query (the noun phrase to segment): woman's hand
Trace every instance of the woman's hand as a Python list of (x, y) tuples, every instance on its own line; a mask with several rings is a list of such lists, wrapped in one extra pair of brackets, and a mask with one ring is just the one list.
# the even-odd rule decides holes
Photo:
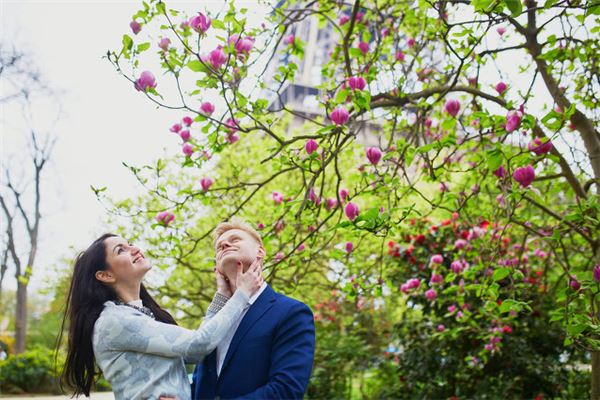
[(250, 266), (246, 272), (243, 272), (243, 265), (239, 260), (237, 265), (238, 269), (237, 268), (236, 286), (238, 290), (242, 290), (244, 292), (250, 297), (256, 293), (260, 288), (262, 286), (263, 280), (261, 268), (262, 264), (262, 258), (257, 257), (253, 263)]
[(217, 293), (221, 294), (227, 297), (231, 297), (233, 293), (228, 280), (219, 270), (215, 268), (215, 274), (217, 286)]

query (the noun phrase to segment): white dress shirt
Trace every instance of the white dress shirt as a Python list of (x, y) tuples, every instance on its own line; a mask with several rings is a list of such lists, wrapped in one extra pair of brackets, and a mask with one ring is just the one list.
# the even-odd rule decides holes
[(267, 287), (267, 283), (263, 281), (263, 283), (259, 290), (249, 299), (247, 304), (243, 310), (238, 320), (233, 324), (231, 328), (227, 333), (224, 338), (218, 345), (216, 350), (217, 374), (219, 376), (231, 342), (241, 322), (246, 314), (248, 310)]

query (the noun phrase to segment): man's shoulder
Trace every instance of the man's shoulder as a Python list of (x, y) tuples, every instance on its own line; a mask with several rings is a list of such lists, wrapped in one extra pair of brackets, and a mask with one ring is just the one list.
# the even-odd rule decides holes
[(291, 309), (306, 310), (310, 311), (310, 308), (306, 304), (299, 300), (289, 296), (283, 294), (278, 292), (274, 292), (277, 303), (280, 307)]

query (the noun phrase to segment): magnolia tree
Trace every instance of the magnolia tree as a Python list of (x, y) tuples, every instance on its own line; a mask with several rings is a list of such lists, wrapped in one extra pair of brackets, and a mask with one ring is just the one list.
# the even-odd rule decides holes
[[(285, 2), (265, 11), (266, 18), (254, 27), (233, 2), (225, 12), (213, 16), (200, 9), (188, 16), (160, 2), (148, 2), (134, 15), (121, 49), (107, 53), (107, 58), (141, 95), (163, 108), (182, 112), (169, 129), (181, 144), (181, 157), (144, 168), (129, 167), (152, 194), (140, 211), (130, 202), (118, 203), (116, 207), (140, 219), (155, 218), (155, 233), (139, 232), (169, 254), (172, 279), (211, 270), (209, 255), (194, 256), (201, 248), (210, 251), (209, 233), (217, 222), (240, 214), (262, 230), (271, 256), (267, 260), (270, 277), (292, 287), (301, 282), (315, 282), (315, 275), (325, 272), (329, 277), (322, 286), (342, 286), (356, 301), (384, 294), (386, 288), (401, 297), (417, 293), (431, 303), (459, 294), (475, 297), (491, 328), (472, 357), (485, 363), (488, 355), (501, 351), (501, 335), (519, 314), (531, 312), (531, 298), (523, 294), (522, 285), (541, 281), (553, 300), (549, 319), (563, 326), (565, 347), (592, 354), (592, 398), (600, 397), (600, 260), (599, 223), (600, 135), (597, 128), (600, 85), (597, 63), (600, 6), (589, 3), (548, 0), (544, 3), (480, 0), (428, 2)], [(456, 241), (446, 241), (414, 275), (401, 283), (393, 278), (399, 264), (391, 262), (385, 251), (388, 241), (401, 242), (397, 237), (413, 214), (427, 215), (436, 220), (469, 225), (471, 230), (458, 231)], [(286, 86), (295, 82), (306, 49), (298, 26), (310, 18), (333, 35), (334, 43), (322, 66), (315, 113), (299, 112), (282, 100)], [(482, 237), (486, 239), (476, 245), (481, 256), (465, 260), (455, 249), (470, 248)], [(194, 293), (180, 293), (181, 286), (167, 295), (193, 301)], [(377, 145), (362, 146), (364, 124), (372, 126), (367, 142)], [(544, 258), (543, 267), (529, 267), (527, 257)], [(185, 183), (175, 175), (184, 170), (196, 179)], [(349, 257), (364, 247), (365, 260)], [(398, 253), (410, 257), (408, 243)], [(160, 67), (149, 69), (152, 56)], [(268, 68), (276, 60), (285, 60), (275, 68)], [(507, 253), (507, 244), (520, 246)]]

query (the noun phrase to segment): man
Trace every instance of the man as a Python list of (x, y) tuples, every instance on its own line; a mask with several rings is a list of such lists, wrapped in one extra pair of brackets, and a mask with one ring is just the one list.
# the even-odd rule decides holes
[[(306, 391), (312, 369), (315, 343), (315, 335), (313, 315), (309, 307), (298, 301), (277, 293), (265, 283), (250, 300), (248, 308), (242, 313), (238, 324), (233, 326), (229, 333), (219, 345), (216, 350), (205, 358), (202, 364), (197, 365), (193, 375), (192, 394), (193, 399), (235, 398), (252, 399), (301, 399)], [(266, 254), (260, 235), (251, 227), (244, 223), (235, 221), (218, 225), (214, 233), (217, 271), (223, 274), (233, 293), (236, 286), (235, 282), (237, 263), (242, 262), (245, 271), (256, 258), (263, 259)]]

